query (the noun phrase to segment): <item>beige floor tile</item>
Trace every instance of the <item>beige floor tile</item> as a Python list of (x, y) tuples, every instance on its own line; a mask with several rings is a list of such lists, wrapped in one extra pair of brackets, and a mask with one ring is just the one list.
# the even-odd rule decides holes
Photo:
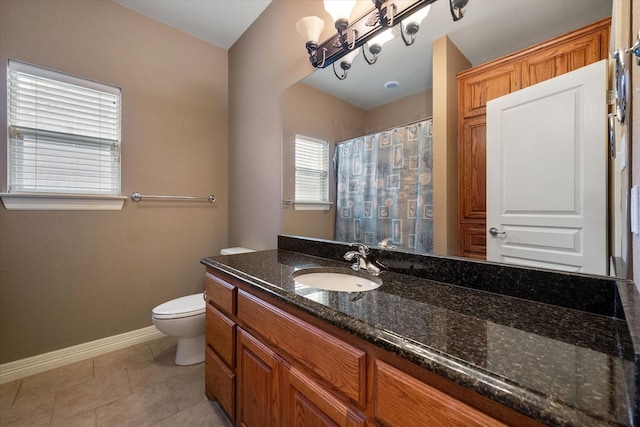
[(172, 377), (166, 380), (168, 386), (174, 401), (180, 411), (196, 404), (201, 401), (206, 399), (205, 394), (205, 388), (204, 373), (200, 373), (197, 371), (190, 371), (183, 375)]
[(92, 409), (74, 415), (68, 418), (54, 420), (51, 424), (51, 427), (96, 427), (96, 409)]
[(11, 407), (16, 399), (18, 391), (22, 382), (22, 379), (3, 384), (0, 384), (0, 411)]
[(97, 377), (111, 371), (125, 368), (142, 362), (153, 360), (153, 354), (148, 343), (143, 343), (105, 354), (94, 358), (94, 376)]
[(178, 426), (201, 427), (232, 427), (232, 425), (223, 414), (216, 402), (205, 400), (197, 404), (175, 414), (155, 424), (154, 427), (174, 427)]
[(16, 403), (20, 403), (22, 399), (30, 399), (37, 395), (48, 394), (52, 392), (80, 384), (89, 380), (93, 379), (93, 360), (89, 359), (47, 371), (24, 378), (16, 399)]
[(175, 347), (173, 351), (165, 351), (151, 361), (141, 363), (127, 368), (131, 386), (133, 393), (135, 393), (142, 389), (158, 383), (162, 383), (166, 380), (172, 377), (186, 374), (192, 371), (189, 366), (181, 366), (175, 365)]
[(131, 395), (101, 407), (96, 410), (97, 420), (97, 426), (133, 426), (138, 427), (150, 425), (158, 421), (170, 416), (178, 411), (167, 386), (165, 383), (159, 383), (151, 386)]
[(106, 404), (130, 395), (131, 391), (126, 370), (122, 369), (96, 378), (78, 385), (56, 392), (52, 418), (53, 422), (71, 417), (86, 411), (97, 408)]
[(7, 409), (0, 410), (0, 426), (48, 426), (50, 422), (54, 400), (54, 393), (48, 393), (46, 394), (35, 394), (28, 398), (24, 398)]

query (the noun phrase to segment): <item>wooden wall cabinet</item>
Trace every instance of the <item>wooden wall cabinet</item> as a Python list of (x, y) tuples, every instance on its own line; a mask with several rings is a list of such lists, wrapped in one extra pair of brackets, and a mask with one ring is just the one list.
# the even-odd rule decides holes
[(217, 400), (236, 426), (335, 427), (454, 425), (473, 425), (496, 426), (506, 425), (493, 417), (511, 420), (508, 424), (523, 426), (539, 424), (518, 413), (465, 389), (464, 397), (472, 402), (464, 403), (441, 389), (447, 383), (453, 390), (462, 388), (438, 376), (438, 386), (429, 385), (424, 379), (435, 375), (328, 324), (292, 309), (256, 291), (248, 284), (209, 267), (206, 277), (207, 319), (205, 373), (207, 398)]
[(606, 58), (608, 54), (610, 19), (606, 19), (570, 33), (465, 71), (458, 74), (458, 103), (459, 107), (458, 122), (458, 252), (460, 256), (482, 259), (486, 259), (486, 102), (496, 98), (574, 70)]

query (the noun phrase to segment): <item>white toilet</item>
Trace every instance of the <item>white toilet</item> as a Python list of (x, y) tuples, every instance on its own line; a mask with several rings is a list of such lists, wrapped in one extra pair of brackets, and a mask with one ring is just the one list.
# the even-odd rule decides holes
[(178, 342), (175, 360), (176, 365), (190, 365), (204, 362), (205, 352), (205, 301), (203, 297), (203, 293), (199, 293), (174, 299), (159, 305), (152, 310), (152, 320), (157, 329), (167, 335), (178, 337)]
[[(177, 337), (178, 341), (175, 361), (176, 365), (191, 365), (203, 362), (205, 357), (205, 317), (206, 305), (203, 293), (199, 293), (174, 299), (159, 305), (152, 310), (152, 321), (157, 329), (167, 335)], [(221, 249), (221, 255), (225, 255), (254, 252), (253, 250), (241, 247)]]

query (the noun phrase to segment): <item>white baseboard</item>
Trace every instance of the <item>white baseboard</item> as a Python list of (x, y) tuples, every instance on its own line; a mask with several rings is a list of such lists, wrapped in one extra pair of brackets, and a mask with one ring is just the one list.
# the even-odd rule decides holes
[(154, 326), (144, 328), (113, 336), (77, 345), (35, 356), (11, 362), (0, 364), (0, 384), (2, 384), (48, 370), (98, 356), (113, 351), (166, 336)]

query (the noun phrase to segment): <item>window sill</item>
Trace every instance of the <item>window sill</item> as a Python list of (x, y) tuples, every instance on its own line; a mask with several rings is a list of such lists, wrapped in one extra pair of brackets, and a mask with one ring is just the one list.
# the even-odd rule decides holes
[(299, 202), (293, 201), (295, 211), (296, 210), (329, 210), (332, 204), (328, 202)]
[(126, 198), (125, 196), (99, 195), (73, 194), (44, 193), (0, 193), (1, 198), (6, 210), (121, 210)]

